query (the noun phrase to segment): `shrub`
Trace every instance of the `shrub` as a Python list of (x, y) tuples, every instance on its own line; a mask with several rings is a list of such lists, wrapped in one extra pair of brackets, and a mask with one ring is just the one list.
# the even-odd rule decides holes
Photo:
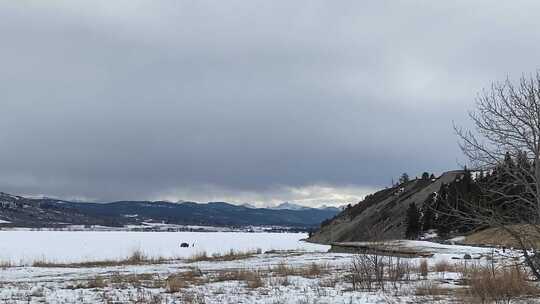
[(362, 253), (355, 256), (350, 266), (351, 277), (350, 275), (353, 290), (362, 289), (369, 291), (371, 291), (375, 283), (379, 289), (384, 289), (384, 278), (385, 264), (381, 255)]

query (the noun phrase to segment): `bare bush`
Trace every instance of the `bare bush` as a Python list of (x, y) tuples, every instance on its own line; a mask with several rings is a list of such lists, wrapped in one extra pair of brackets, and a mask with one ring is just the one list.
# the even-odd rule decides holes
[(360, 253), (355, 256), (350, 266), (350, 280), (353, 290), (364, 290), (371, 291), (375, 289), (385, 289), (385, 282), (391, 282), (394, 288), (398, 288), (398, 282), (405, 280), (410, 280), (411, 267), (409, 262), (401, 259), (389, 256), (381, 256), (376, 254)]
[(387, 274), (388, 280), (392, 282), (395, 285), (396, 282), (403, 281), (410, 281), (411, 277), (411, 265), (408, 260), (403, 259), (398, 257), (397, 258), (391, 257), (387, 257)]

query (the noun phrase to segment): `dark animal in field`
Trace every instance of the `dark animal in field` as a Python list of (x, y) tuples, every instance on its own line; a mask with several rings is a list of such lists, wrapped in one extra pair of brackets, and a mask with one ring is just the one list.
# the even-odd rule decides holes
[(183, 248), (189, 248), (190, 247), (188, 243), (181, 243), (180, 247)]

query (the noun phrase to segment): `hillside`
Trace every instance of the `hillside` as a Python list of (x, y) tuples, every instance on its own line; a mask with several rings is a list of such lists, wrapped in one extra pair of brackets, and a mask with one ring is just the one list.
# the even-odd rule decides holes
[(434, 180), (416, 179), (395, 187), (385, 189), (368, 196), (365, 200), (343, 211), (330, 221), (326, 221), (317, 232), (313, 234), (309, 240), (313, 242), (327, 244), (334, 242), (364, 241), (375, 239), (405, 239), (405, 216), (408, 206), (413, 202), (419, 208), (439, 190), (442, 184), (449, 184), (460, 178), (465, 173), (461, 171), (449, 171)]
[(86, 203), (49, 199), (33, 199), (0, 193), (0, 226), (17, 227), (52, 227), (70, 225), (94, 225), (113, 226), (136, 225), (145, 222), (162, 222), (181, 225), (234, 226), (285, 226), (308, 229), (318, 226), (323, 221), (336, 215), (338, 211), (334, 209), (303, 208), (298, 210), (261, 208), (250, 208), (222, 202), (214, 202), (206, 204), (200, 204), (192, 202), (174, 203), (169, 202), (133, 201), (124, 201), (108, 203)]

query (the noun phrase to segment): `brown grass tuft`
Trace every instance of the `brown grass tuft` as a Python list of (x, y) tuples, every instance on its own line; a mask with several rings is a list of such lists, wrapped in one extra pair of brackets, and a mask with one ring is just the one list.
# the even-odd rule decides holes
[(13, 267), (14, 266), (11, 261), (0, 261), (0, 269)]
[(47, 260), (44, 258), (36, 260), (32, 263), (32, 267), (55, 268), (89, 268), (110, 267), (132, 265), (157, 264), (163, 263), (169, 260), (162, 257), (150, 257), (145, 254), (141, 250), (137, 249), (132, 252), (129, 256), (123, 259), (113, 260), (89, 261), (85, 262), (71, 263), (61, 263)]
[(509, 303), (514, 299), (525, 296), (538, 296), (540, 293), (540, 288), (530, 282), (526, 271), (520, 266), (503, 267), (495, 270), (486, 266), (478, 266), (474, 267), (469, 267), (464, 275), (465, 281), (469, 284), (468, 296), (477, 301), (483, 303), (491, 302), (502, 303)]
[(253, 289), (265, 286), (264, 285), (263, 276), (262, 272), (253, 270), (247, 270), (241, 269), (243, 270), (225, 271), (219, 272), (213, 279), (214, 282), (235, 281), (246, 281), (247, 287)]
[(257, 254), (263, 252), (259, 249), (252, 251), (235, 251), (231, 249), (230, 251), (224, 254), (216, 253), (210, 256), (204, 251), (196, 253), (187, 259), (187, 262), (194, 263), (192, 262), (211, 261), (231, 261), (236, 260), (247, 259), (252, 257)]
[(165, 281), (165, 286), (166, 292), (171, 293), (175, 293), (180, 291), (192, 285), (197, 285), (207, 283), (203, 276), (201, 270), (194, 268), (186, 272), (182, 272), (170, 275)]
[(419, 268), (419, 272), (422, 277), (427, 278), (429, 272), (429, 268), (428, 261), (425, 259), (423, 259), (420, 263)]
[(444, 260), (442, 261), (440, 261), (435, 264), (435, 271), (440, 273), (444, 272), (448, 272), (452, 270), (452, 268), (448, 261)]

